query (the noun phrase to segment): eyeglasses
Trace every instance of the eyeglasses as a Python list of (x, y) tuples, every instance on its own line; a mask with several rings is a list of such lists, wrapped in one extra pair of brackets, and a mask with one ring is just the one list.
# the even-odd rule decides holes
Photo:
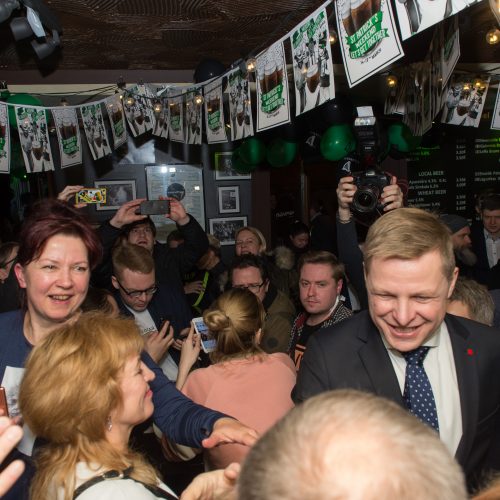
[(132, 298), (137, 298), (141, 296), (143, 294), (149, 295), (153, 295), (158, 289), (158, 288), (157, 284), (147, 289), (143, 290), (137, 290), (129, 291), (124, 287), (123, 286), (115, 276), (115, 278), (119, 286), (124, 292), (126, 295)]
[(263, 280), (263, 282), (259, 284), (239, 285), (233, 285), (233, 288), (242, 289), (248, 289), (253, 292), (256, 293), (259, 291), (262, 286), (264, 286), (265, 282)]

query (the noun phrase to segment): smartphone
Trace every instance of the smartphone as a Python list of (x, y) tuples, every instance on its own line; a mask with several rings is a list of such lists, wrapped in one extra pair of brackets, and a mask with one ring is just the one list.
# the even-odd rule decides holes
[(4, 387), (0, 387), (0, 410), (2, 410), (2, 415), (8, 417), (9, 417), (9, 413), (8, 408), (6, 394), (5, 389)]
[(210, 336), (208, 328), (205, 324), (202, 317), (198, 317), (192, 319), (192, 320), (196, 333), (200, 335), (201, 345), (204, 352), (207, 353), (214, 351), (216, 347), (216, 340)]
[(147, 200), (142, 202), (139, 209), (139, 214), (144, 215), (166, 214), (170, 213), (170, 200)]
[(106, 188), (84, 188), (75, 194), (75, 199), (76, 203), (102, 204), (106, 204)]

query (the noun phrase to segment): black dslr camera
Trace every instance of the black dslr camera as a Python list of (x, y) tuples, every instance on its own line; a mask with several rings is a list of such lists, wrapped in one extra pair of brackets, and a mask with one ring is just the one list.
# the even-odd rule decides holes
[(380, 201), (380, 197), (385, 186), (390, 185), (391, 177), (375, 167), (371, 167), (364, 171), (350, 174), (354, 177), (353, 183), (357, 186), (351, 207), (355, 211), (359, 213), (368, 213), (383, 210), (384, 205)]

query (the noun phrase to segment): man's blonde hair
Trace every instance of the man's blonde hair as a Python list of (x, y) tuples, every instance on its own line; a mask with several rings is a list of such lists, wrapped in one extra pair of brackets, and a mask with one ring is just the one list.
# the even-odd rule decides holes
[(451, 236), (449, 231), (436, 215), (417, 208), (401, 208), (389, 212), (378, 219), (369, 229), (363, 250), (365, 269), (368, 275), (373, 258), (412, 260), (420, 257), (430, 252), (437, 250), (442, 260), (444, 276), (451, 282), (455, 266), (455, 260)]
[(148, 274), (154, 271), (155, 267), (153, 258), (150, 252), (145, 248), (141, 246), (124, 242), (114, 248), (112, 254), (113, 273), (115, 276), (122, 277), (124, 269), (143, 274)]

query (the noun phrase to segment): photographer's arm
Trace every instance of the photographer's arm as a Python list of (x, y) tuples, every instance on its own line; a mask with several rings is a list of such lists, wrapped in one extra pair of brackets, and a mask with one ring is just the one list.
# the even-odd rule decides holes
[(384, 212), (403, 207), (403, 193), (400, 187), (397, 183), (397, 177), (392, 176), (390, 185), (384, 187), (381, 196), (382, 202), (384, 205)]

